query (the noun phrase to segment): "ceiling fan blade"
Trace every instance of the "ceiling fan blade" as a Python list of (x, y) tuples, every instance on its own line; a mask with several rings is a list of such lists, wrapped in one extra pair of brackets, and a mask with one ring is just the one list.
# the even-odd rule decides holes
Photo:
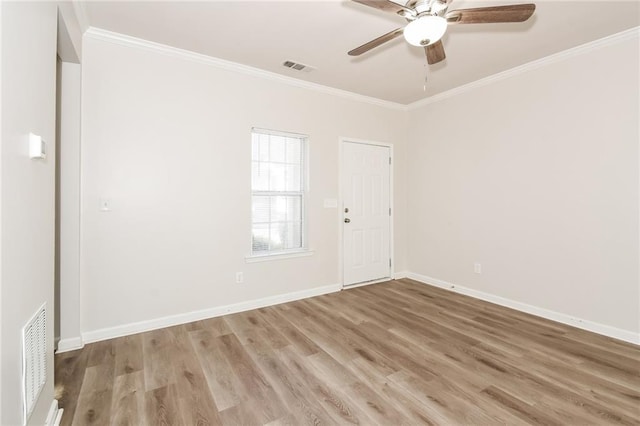
[(440, 62), (446, 58), (446, 57), (442, 41), (440, 40), (432, 44), (425, 47), (425, 51), (428, 64), (434, 64)]
[(523, 22), (530, 18), (535, 10), (535, 4), (522, 4), (518, 5), (511, 5), (488, 7), (476, 8), (453, 10), (446, 13), (445, 17), (449, 23), (457, 24), (492, 23)]
[(395, 13), (397, 14), (406, 9), (405, 7), (391, 1), (385, 0), (352, 0), (355, 2), (387, 12)]
[(353, 56), (358, 56), (376, 47), (397, 37), (403, 33), (405, 27), (401, 27), (381, 36), (362, 45), (348, 52), (348, 55)]

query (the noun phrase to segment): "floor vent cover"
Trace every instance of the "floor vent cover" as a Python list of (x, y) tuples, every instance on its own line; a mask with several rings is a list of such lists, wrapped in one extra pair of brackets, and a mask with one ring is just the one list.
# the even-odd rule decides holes
[(46, 380), (46, 302), (40, 308), (23, 328), (22, 340), (23, 352), (22, 364), (23, 382), (23, 403), (24, 423), (26, 423), (32, 411)]

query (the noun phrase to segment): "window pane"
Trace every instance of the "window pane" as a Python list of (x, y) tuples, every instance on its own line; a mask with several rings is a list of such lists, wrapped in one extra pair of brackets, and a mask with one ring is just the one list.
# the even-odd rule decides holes
[(258, 156), (257, 160), (262, 161), (269, 161), (269, 136), (264, 134), (260, 134), (259, 137), (259, 149), (258, 153), (259, 157)]
[(253, 196), (252, 209), (252, 223), (268, 223), (270, 220), (270, 197), (264, 196)]
[(302, 241), (301, 226), (300, 222), (288, 222), (286, 227), (284, 247), (285, 249), (302, 248)]
[(267, 191), (269, 188), (269, 163), (259, 162), (252, 162), (252, 190), (257, 191)]
[(255, 133), (252, 133), (252, 160), (255, 161), (260, 158), (259, 157), (259, 147), (260, 135)]
[(299, 164), (301, 160), (301, 143), (300, 139), (294, 138), (286, 138), (286, 162), (292, 164)]
[(287, 214), (287, 197), (283, 196), (272, 196), (271, 199), (271, 222), (282, 222), (287, 220), (286, 214)]
[(252, 175), (251, 180), (252, 192), (252, 252), (259, 254), (267, 254), (284, 250), (299, 249), (304, 247), (304, 188), (305, 166), (304, 161), (305, 139), (294, 135), (264, 133), (254, 130), (252, 134)]
[(275, 162), (285, 162), (285, 138), (280, 136), (275, 136), (271, 135), (270, 138), (270, 161)]
[(254, 223), (252, 231), (252, 251), (254, 252), (269, 251), (269, 225), (255, 225)]
[(302, 191), (302, 184), (300, 170), (300, 165), (287, 165), (283, 167), (285, 167), (286, 179), (286, 191)]
[(276, 163), (270, 163), (270, 180), (269, 191), (286, 191), (285, 169), (285, 165)]
[(300, 221), (302, 217), (302, 207), (301, 196), (292, 196), (287, 198), (287, 207), (286, 220), (291, 221)]
[(283, 242), (285, 234), (286, 228), (286, 223), (273, 223), (272, 221), (270, 228), (270, 250), (283, 250), (284, 247)]

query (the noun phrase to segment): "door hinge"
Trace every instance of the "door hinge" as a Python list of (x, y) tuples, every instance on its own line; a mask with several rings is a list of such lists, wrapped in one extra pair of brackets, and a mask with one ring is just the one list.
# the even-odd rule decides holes
[(392, 211), (390, 207), (389, 209), (389, 216), (393, 215), (392, 214)]
[(390, 156), (389, 158), (389, 165), (393, 164), (392, 163), (392, 160)]
[(389, 260), (389, 267), (393, 266), (392, 265), (392, 262), (390, 258)]

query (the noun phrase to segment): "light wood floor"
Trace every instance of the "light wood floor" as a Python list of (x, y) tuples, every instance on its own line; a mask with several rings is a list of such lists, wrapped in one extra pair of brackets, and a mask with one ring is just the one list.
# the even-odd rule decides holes
[(201, 425), (212, 424), (241, 425), (363, 424), (367, 425), (428, 424), (532, 424), (571, 425), (640, 424), (640, 349), (635, 346), (404, 279), (251, 311), (91, 344), (79, 351), (56, 355), (56, 387), (64, 413), (62, 424)]

